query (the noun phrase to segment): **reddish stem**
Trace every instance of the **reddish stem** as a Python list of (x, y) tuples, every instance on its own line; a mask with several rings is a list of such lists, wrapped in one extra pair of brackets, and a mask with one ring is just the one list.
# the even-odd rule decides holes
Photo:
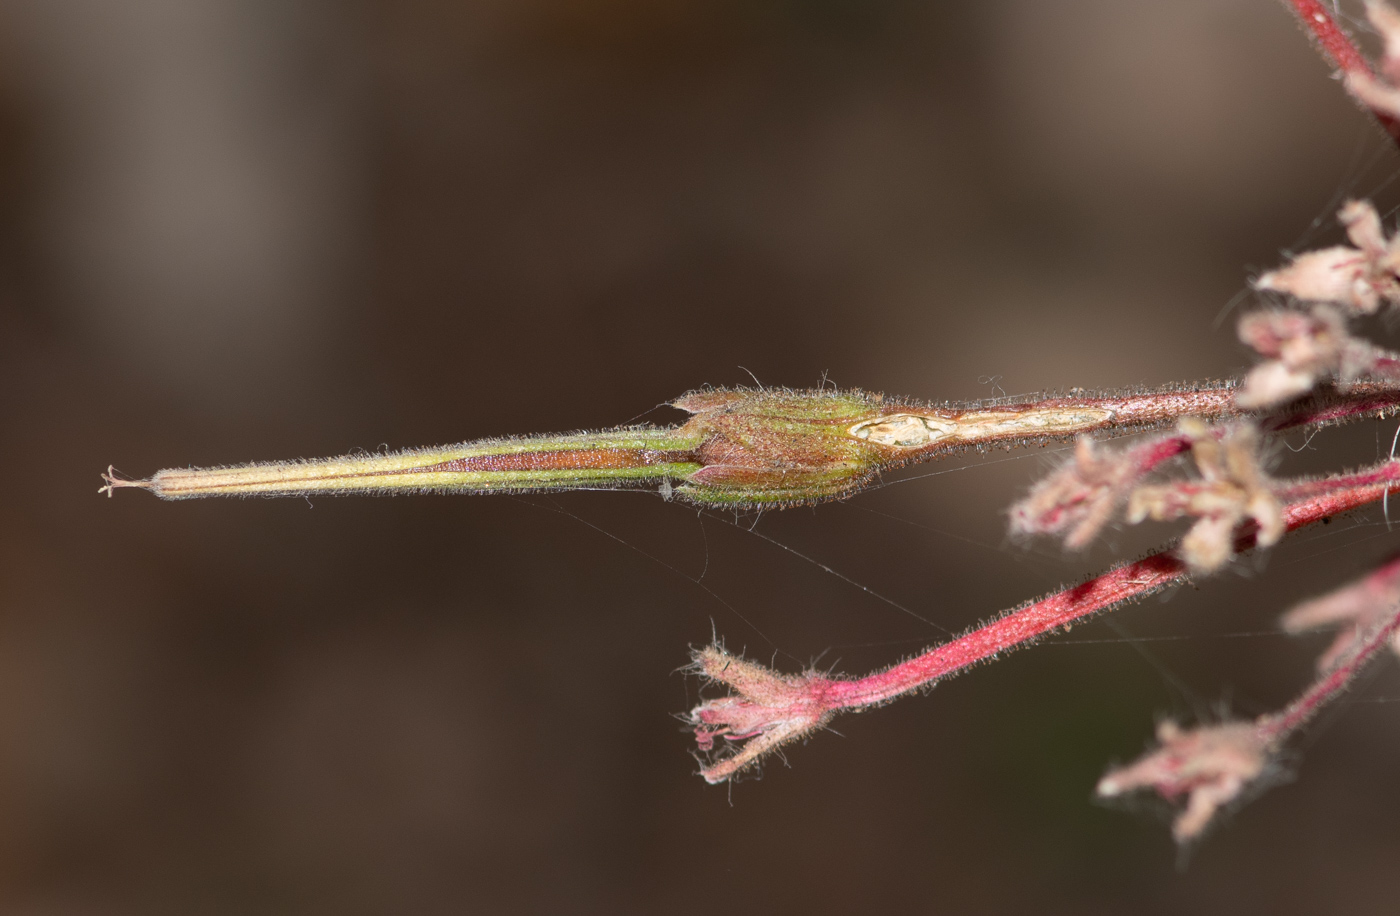
[(831, 681), (826, 694), (831, 708), (850, 709), (879, 704), (1028, 642), (1048, 632), (1109, 608), (1148, 595), (1186, 578), (1186, 565), (1170, 552), (1161, 552), (1127, 565), (1120, 566), (1089, 581), (1045, 597), (1006, 614), (984, 626), (886, 670), (855, 680)]
[[(1279, 500), (1287, 504), (1285, 514), (1296, 511), (1298, 506), (1311, 505), (1316, 501), (1320, 506), (1328, 500), (1336, 500), (1345, 503), (1344, 507), (1327, 511), (1326, 515), (1347, 511), (1356, 506), (1350, 504), (1358, 492), (1375, 493), (1361, 502), (1368, 502), (1382, 497), (1387, 491), (1395, 490), (1400, 479), (1400, 460), (1390, 460), (1356, 472), (1319, 478), (1287, 481), (1274, 486), (1271, 490)], [(1296, 526), (1289, 524), (1290, 532)]]
[(1349, 72), (1356, 71), (1370, 73), (1371, 69), (1368, 61), (1346, 33), (1340, 28), (1322, 3), (1317, 0), (1287, 0), (1302, 24), (1310, 33), (1326, 57), (1341, 70)]
[(1399, 409), (1394, 383), (1368, 381), (1353, 383), (1341, 392), (1331, 393), (1310, 398), (1291, 406), (1261, 422), (1261, 428), (1268, 433), (1303, 427), (1316, 427), (1332, 425), (1369, 416), (1381, 419), (1394, 415)]
[[(1349, 36), (1338, 24), (1320, 0), (1286, 0), (1303, 26), (1310, 34), (1323, 55), (1330, 63), (1345, 73), (1374, 77), (1374, 71), (1369, 61)], [(1371, 113), (1394, 141), (1400, 146), (1400, 122), (1395, 117), (1367, 106), (1367, 110)]]
[[(1087, 582), (1053, 594), (1006, 614), (989, 624), (899, 665), (857, 680), (831, 682), (827, 690), (831, 707), (839, 710), (881, 703), (1017, 646), (1053, 630), (1151, 593), (1186, 579), (1186, 565), (1171, 551), (1164, 551), (1114, 569)], [(1400, 461), (1388, 462), (1363, 472), (1299, 484), (1279, 494), (1283, 499), (1295, 498), (1284, 510), (1285, 524), (1290, 531), (1380, 499), (1387, 489), (1400, 481)], [(1240, 535), (1236, 552), (1253, 548), (1256, 533), (1249, 531)]]

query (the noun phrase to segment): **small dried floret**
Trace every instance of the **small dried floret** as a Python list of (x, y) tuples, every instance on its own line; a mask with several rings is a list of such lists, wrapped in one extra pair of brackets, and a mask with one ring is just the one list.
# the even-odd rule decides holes
[[(1281, 624), (1287, 632), (1298, 633), (1329, 625), (1340, 626), (1335, 640), (1317, 661), (1319, 670), (1326, 671), (1347, 653), (1361, 635), (1396, 614), (1400, 606), (1400, 557), (1396, 557), (1371, 573), (1362, 580), (1296, 606), (1282, 617)], [(1392, 648), (1400, 655), (1400, 632), (1391, 638)]]
[(1359, 101), (1374, 111), (1394, 117), (1400, 112), (1400, 90), (1368, 73), (1354, 71), (1346, 74), (1345, 83), (1346, 90)]
[(1129, 498), (1127, 520), (1133, 524), (1145, 519), (1168, 520), (1188, 516), (1199, 519), (1182, 541), (1181, 556), (1195, 572), (1211, 572), (1223, 565), (1234, 552), (1234, 529), (1247, 518), (1258, 524), (1257, 545), (1270, 546), (1279, 541), (1285, 529), (1281, 506), (1271, 490), (1258, 458), (1258, 435), (1253, 426), (1242, 424), (1230, 428), (1220, 438), (1201, 420), (1189, 417), (1180, 423), (1181, 433), (1192, 440), (1192, 453), (1202, 479), (1139, 487)]
[(1289, 265), (1261, 276), (1254, 284), (1257, 289), (1282, 293), (1310, 302), (1330, 302), (1360, 313), (1374, 313), (1382, 301), (1394, 304), (1400, 303), (1400, 279), (1396, 276), (1400, 263), (1400, 242), (1394, 237), (1386, 240), (1379, 215), (1371, 204), (1364, 201), (1348, 201), (1339, 212), (1338, 219), (1346, 227), (1349, 239), (1355, 247), (1339, 246), (1301, 254), (1293, 258)]
[(1270, 406), (1287, 401), (1310, 390), (1320, 378), (1335, 370), (1339, 361), (1340, 341), (1347, 336), (1344, 324), (1336, 310), (1325, 306), (1319, 306), (1307, 313), (1282, 309), (1268, 309), (1245, 314), (1238, 325), (1239, 339), (1270, 360), (1254, 368), (1246, 378), (1236, 397), (1236, 401), (1241, 407), (1252, 408)]
[(1253, 722), (1238, 721), (1192, 729), (1183, 729), (1172, 721), (1163, 721), (1157, 728), (1158, 748), (1129, 765), (1112, 770), (1101, 779), (1096, 790), (1100, 797), (1114, 797), (1141, 788), (1151, 788), (1168, 801), (1187, 800), (1173, 823), (1173, 834), (1178, 843), (1197, 838), (1221, 808), (1239, 797), (1243, 790), (1264, 773), (1272, 758), (1270, 744)]
[(1318, 303), (1308, 312), (1286, 309), (1265, 309), (1246, 314), (1240, 321), (1238, 332), (1241, 340), (1269, 359), (1251, 370), (1236, 396), (1236, 403), (1245, 408), (1263, 408), (1283, 403), (1307, 392), (1325, 377), (1336, 377), (1344, 384), (1371, 373), (1391, 374), (1390, 365), (1398, 357), (1348, 333), (1346, 318), (1334, 307)]
[(1073, 459), (1048, 477), (1036, 484), (1027, 497), (1010, 509), (1011, 529), (1014, 534), (1065, 534), (1065, 545), (1075, 550), (1087, 545), (1112, 517), (1124, 495), (1123, 488), (1132, 479), (1131, 468), (1122, 455), (1100, 447), (1091, 437), (1084, 436), (1077, 441)]
[[(1085, 438), (1078, 442), (1073, 460), (1035, 486), (1029, 495), (1010, 509), (1012, 534), (1063, 534), (1067, 547), (1078, 548), (1087, 544), (1116, 514), (1127, 500), (1126, 521), (1136, 523), (1148, 518), (1168, 520), (1186, 516), (1199, 518), (1182, 542), (1181, 555), (1195, 572), (1210, 572), (1222, 566), (1233, 553), (1235, 528), (1248, 518), (1258, 524), (1257, 545), (1272, 546), (1284, 532), (1283, 512), (1258, 462), (1258, 435), (1253, 426), (1240, 424), (1221, 431), (1196, 418), (1185, 418), (1176, 435), (1152, 439), (1128, 450), (1106, 449)], [(1141, 486), (1138, 482), (1155, 467), (1189, 447), (1200, 471), (1200, 479)]]
[(1368, 201), (1348, 200), (1337, 213), (1338, 222), (1345, 228), (1349, 239), (1367, 258), (1378, 259), (1386, 256), (1389, 243), (1385, 238), (1382, 221), (1374, 206)]
[(694, 653), (694, 668), (712, 681), (726, 684), (735, 694), (705, 701), (690, 711), (689, 720), (694, 725), (697, 744), (702, 751), (711, 751), (718, 736), (733, 742), (743, 742), (733, 754), (717, 760), (702, 769), (702, 775), (710, 783), (722, 782), (754, 763), (771, 751), (824, 725), (832, 717), (832, 709), (824, 701), (828, 681), (818, 675), (786, 676), (764, 666), (732, 655), (715, 645)]
[(1254, 284), (1256, 289), (1288, 294), (1300, 300), (1340, 303), (1362, 312), (1375, 312), (1381, 299), (1368, 277), (1369, 265), (1362, 252), (1345, 245), (1299, 254), (1287, 266), (1263, 275)]
[(1077, 441), (1073, 459), (1034, 486), (1026, 498), (1012, 506), (1009, 512), (1013, 535), (1049, 534), (1065, 536), (1065, 545), (1071, 549), (1082, 549), (1115, 517), (1134, 486), (1147, 474), (1163, 462), (1182, 453), (1187, 447), (1179, 435), (1151, 438), (1127, 450), (1107, 447), (1085, 435)]

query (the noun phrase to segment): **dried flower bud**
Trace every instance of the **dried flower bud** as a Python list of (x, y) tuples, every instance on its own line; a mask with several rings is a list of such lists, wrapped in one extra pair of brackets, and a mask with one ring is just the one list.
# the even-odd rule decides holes
[(1400, 110), (1400, 92), (1389, 84), (1367, 73), (1353, 70), (1345, 75), (1345, 87), (1351, 95), (1372, 111), (1395, 117)]
[(1335, 370), (1339, 361), (1340, 340), (1347, 335), (1341, 319), (1334, 309), (1319, 307), (1310, 313), (1281, 309), (1266, 309), (1247, 314), (1239, 321), (1238, 332), (1240, 340), (1271, 360), (1250, 371), (1237, 395), (1236, 402), (1245, 409), (1270, 406), (1290, 400), (1310, 390), (1321, 377)]
[(1268, 309), (1249, 313), (1241, 319), (1238, 330), (1241, 340), (1265, 357), (1286, 359), (1290, 364), (1305, 367), (1319, 364), (1330, 365), (1335, 362), (1338, 338), (1345, 335), (1345, 327), (1336, 310), (1322, 306), (1308, 313), (1285, 309)]
[(1286, 403), (1309, 392), (1318, 381), (1317, 374), (1293, 367), (1282, 361), (1270, 360), (1258, 365), (1247, 374), (1236, 396), (1236, 403), (1247, 410), (1271, 407)]
[(1256, 544), (1269, 547), (1280, 539), (1285, 529), (1281, 506), (1270, 490), (1268, 482), (1258, 462), (1258, 434), (1252, 425), (1234, 425), (1219, 440), (1204, 422), (1190, 417), (1180, 423), (1181, 432), (1192, 441), (1192, 453), (1202, 479), (1139, 487), (1129, 498), (1127, 520), (1133, 524), (1145, 519), (1168, 520), (1191, 515), (1200, 519), (1182, 540), (1181, 555), (1194, 572), (1212, 572), (1224, 564), (1234, 552), (1234, 529), (1245, 519), (1253, 519), (1259, 527)]
[(1338, 222), (1345, 228), (1349, 239), (1368, 259), (1379, 259), (1386, 254), (1388, 245), (1379, 214), (1369, 201), (1348, 200), (1337, 213)]
[(1253, 722), (1236, 722), (1185, 730), (1172, 721), (1163, 721), (1156, 730), (1159, 747), (1130, 765), (1112, 770), (1099, 781), (1096, 792), (1100, 797), (1114, 797), (1141, 788), (1151, 788), (1168, 801), (1187, 800), (1173, 823), (1173, 836), (1180, 843), (1198, 837), (1222, 807), (1237, 799), (1245, 788), (1264, 773), (1272, 758), (1270, 744)]
[[(1400, 604), (1400, 557), (1396, 557), (1374, 571), (1360, 581), (1298, 605), (1285, 614), (1279, 622), (1287, 632), (1296, 633), (1331, 625), (1339, 626), (1336, 639), (1318, 659), (1317, 666), (1322, 671), (1329, 669), (1354, 645), (1362, 634), (1396, 614)], [(1400, 655), (1400, 633), (1390, 638), (1393, 649)]]
[(699, 748), (704, 751), (712, 750), (716, 736), (745, 743), (734, 753), (703, 768), (702, 775), (710, 784), (722, 782), (757, 761), (767, 753), (824, 725), (833, 715), (831, 707), (823, 702), (827, 680), (817, 675), (784, 676), (766, 667), (732, 655), (717, 646), (711, 646), (694, 653), (694, 668), (712, 681), (727, 685), (735, 693), (696, 705), (689, 715)]

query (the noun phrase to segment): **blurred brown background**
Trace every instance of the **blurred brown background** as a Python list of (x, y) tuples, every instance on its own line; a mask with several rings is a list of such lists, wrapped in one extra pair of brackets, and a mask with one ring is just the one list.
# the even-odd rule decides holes
[[(1274, 0), (594, 0), (456, 3), (281, 0), (0, 1), (0, 911), (8, 913), (1394, 913), (1400, 782), (1400, 680), (1393, 662), (1311, 734), (1293, 781), (1240, 811), (1180, 871), (1160, 813), (1095, 807), (1089, 793), (1106, 765), (1141, 751), (1156, 718), (1276, 708), (1305, 683), (1320, 642), (1269, 633), (1288, 602), (1337, 585), (1396, 545), (1377, 513), (1311, 533), (1165, 602), (1153, 600), (947, 685), (837, 727), (731, 790), (699, 781), (680, 722), (699, 686), (675, 671), (712, 634), (793, 670), (813, 660), (862, 673), (941, 637), (935, 630), (730, 523), (645, 494), (161, 503), (134, 492), (100, 500), (98, 472), (307, 456), (676, 417), (659, 403), (701, 384), (840, 384), (943, 400), (1075, 385), (1108, 387), (1230, 375), (1248, 363), (1221, 311), (1285, 247), (1330, 241), (1338, 196), (1376, 192), (1397, 163)], [(954, 630), (1166, 537), (1164, 530), (1122, 532), (1083, 558), (1005, 543), (1002, 510), (1047, 464), (1036, 454), (1000, 464), (953, 460), (846, 504), (763, 516), (757, 529)], [(1395, 428), (1368, 423), (1280, 454), (1286, 470), (1371, 459)]]

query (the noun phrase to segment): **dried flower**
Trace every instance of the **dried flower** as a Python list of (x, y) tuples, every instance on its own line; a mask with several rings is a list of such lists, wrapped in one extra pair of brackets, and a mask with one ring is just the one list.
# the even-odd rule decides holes
[(1346, 318), (1333, 306), (1318, 303), (1306, 312), (1289, 309), (1265, 309), (1246, 314), (1240, 321), (1238, 331), (1241, 340), (1269, 359), (1254, 368), (1247, 376), (1236, 397), (1237, 405), (1251, 409), (1269, 407), (1289, 401), (1309, 391), (1324, 378), (1335, 377), (1346, 385), (1367, 374), (1391, 375), (1398, 356), (1348, 333)]
[(709, 700), (695, 707), (689, 715), (700, 751), (712, 751), (717, 736), (743, 743), (735, 753), (721, 758), (702, 769), (704, 778), (712, 783), (724, 781), (770, 752), (823, 726), (835, 712), (824, 700), (828, 680), (814, 673), (800, 676), (784, 676), (765, 666), (734, 656), (718, 646), (710, 646), (694, 653), (694, 669), (713, 682), (727, 685), (735, 694)]
[(1256, 289), (1287, 294), (1301, 300), (1341, 303), (1361, 312), (1374, 312), (1379, 304), (1379, 296), (1369, 277), (1369, 265), (1361, 252), (1344, 245), (1300, 254), (1293, 258), (1288, 266), (1263, 275), (1254, 284)]
[(1197, 838), (1222, 807), (1240, 800), (1243, 792), (1267, 775), (1288, 738), (1346, 691), (1356, 677), (1387, 644), (1396, 648), (1400, 625), (1396, 599), (1400, 596), (1400, 561), (1397, 557), (1358, 583), (1303, 605), (1286, 615), (1286, 623), (1300, 627), (1347, 619), (1355, 623), (1320, 661), (1321, 676), (1282, 710), (1261, 716), (1251, 722), (1237, 721), (1186, 730), (1169, 721), (1160, 724), (1157, 731), (1159, 747), (1128, 766), (1112, 770), (1098, 783), (1099, 796), (1114, 797), (1139, 788), (1150, 788), (1168, 800), (1187, 798), (1172, 827), (1178, 843)]
[(1286, 530), (1280, 504), (1271, 491), (1258, 460), (1258, 432), (1252, 425), (1240, 424), (1230, 428), (1218, 440), (1206, 423), (1189, 417), (1180, 423), (1181, 432), (1191, 440), (1192, 453), (1202, 479), (1139, 487), (1129, 498), (1127, 520), (1134, 524), (1148, 518), (1167, 520), (1193, 515), (1199, 519), (1182, 540), (1181, 555), (1195, 572), (1211, 572), (1224, 565), (1233, 553), (1235, 528), (1247, 518), (1258, 524), (1257, 544), (1271, 547)]
[(1134, 448), (1114, 450), (1084, 435), (1077, 442), (1072, 460), (1034, 486), (1026, 498), (1013, 505), (1009, 511), (1013, 535), (1045, 534), (1065, 536), (1065, 545), (1071, 549), (1080, 549), (1087, 545), (1117, 513), (1134, 485), (1155, 466), (1184, 450), (1184, 442), (1177, 436), (1153, 439)]
[(1127, 766), (1112, 770), (1101, 779), (1095, 792), (1102, 797), (1115, 797), (1140, 788), (1150, 788), (1171, 802), (1185, 796), (1186, 801), (1173, 823), (1173, 835), (1179, 843), (1198, 837), (1222, 807), (1239, 798), (1243, 790), (1262, 775), (1271, 762), (1273, 750), (1254, 722), (1237, 721), (1193, 729), (1183, 729), (1173, 721), (1162, 721), (1157, 728), (1159, 747)]
[[(1322, 671), (1329, 669), (1356, 643), (1363, 633), (1394, 616), (1400, 604), (1400, 556), (1389, 561), (1360, 581), (1298, 605), (1284, 615), (1279, 623), (1290, 633), (1299, 633), (1324, 626), (1337, 625), (1339, 629), (1335, 640), (1318, 659), (1317, 666)], [(1392, 649), (1400, 655), (1400, 634), (1391, 637)]]
[[(1351, 201), (1338, 215), (1356, 249), (1341, 247), (1301, 255), (1286, 268), (1261, 277), (1256, 287), (1287, 293), (1303, 300), (1335, 302), (1361, 312), (1374, 312), (1381, 300), (1400, 305), (1400, 282), (1396, 281), (1400, 264), (1400, 245), (1395, 238), (1386, 239), (1378, 216), (1371, 204)], [(1301, 17), (1341, 69), (1347, 91), (1373, 114), (1393, 137), (1400, 144), (1400, 14), (1382, 0), (1366, 0), (1367, 17), (1384, 42), (1379, 76), (1373, 73), (1359, 51), (1316, 3), (1292, 2)]]
[(1358, 313), (1374, 313), (1383, 300), (1393, 304), (1400, 303), (1400, 280), (1395, 273), (1400, 266), (1400, 242), (1395, 238), (1385, 239), (1379, 215), (1368, 201), (1348, 201), (1339, 212), (1338, 219), (1346, 228), (1349, 238), (1356, 247), (1339, 246), (1297, 255), (1287, 266), (1263, 275), (1254, 283), (1255, 289), (1283, 293), (1303, 301), (1335, 303)]
[(1400, 83), (1400, 14), (1382, 0), (1367, 0), (1366, 5), (1368, 18), (1384, 41), (1384, 45), (1380, 68), (1383, 75), (1392, 83)]

